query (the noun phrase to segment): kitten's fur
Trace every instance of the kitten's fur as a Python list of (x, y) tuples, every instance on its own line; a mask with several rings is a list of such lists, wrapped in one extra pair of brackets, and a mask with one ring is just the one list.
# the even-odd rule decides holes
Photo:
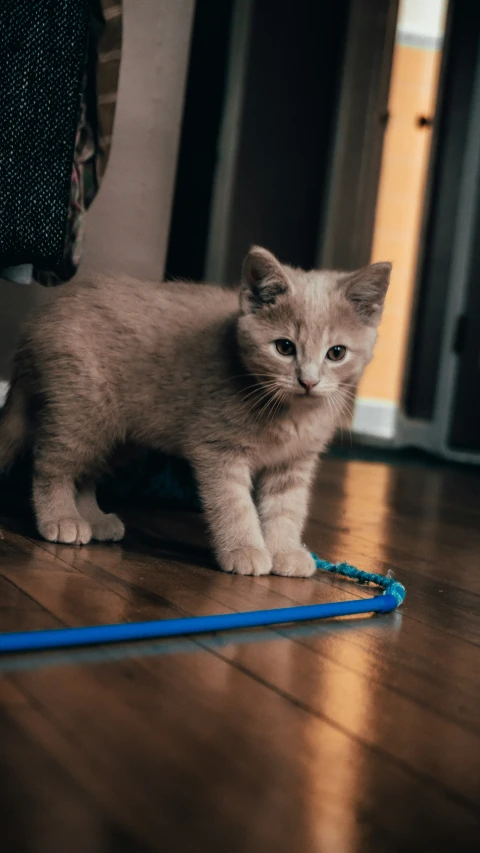
[[(114, 515), (103, 515), (95, 500), (95, 482), (114, 446), (127, 440), (185, 456), (194, 468), (219, 564), (227, 572), (311, 576), (315, 566), (301, 539), (316, 459), (332, 435), (372, 354), (390, 275), (390, 264), (375, 264), (354, 273), (298, 270), (282, 264), (268, 251), (255, 246), (246, 257), (240, 294), (215, 286), (180, 283), (161, 284), (104, 279), (64, 286), (56, 301), (28, 323), (17, 351), (13, 381), (0, 424), (0, 468), (7, 464), (28, 440), (34, 445), (33, 497), (39, 532), (49, 541), (85, 544), (91, 539), (118, 540), (124, 535), (123, 523)], [(294, 342), (298, 353), (285, 357), (277, 352), (274, 341), (280, 338)], [(325, 355), (334, 344), (347, 346), (347, 358), (336, 364)], [(300, 381), (316, 385), (307, 392)]]

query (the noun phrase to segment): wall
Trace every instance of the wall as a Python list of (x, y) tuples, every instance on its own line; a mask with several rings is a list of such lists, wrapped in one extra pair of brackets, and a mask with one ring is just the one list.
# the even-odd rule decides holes
[(395, 431), (395, 423), (401, 397), (422, 222), (423, 206), (431, 143), (431, 128), (418, 126), (419, 116), (432, 117), (435, 111), (446, 8), (446, 0), (402, 0), (399, 12), (389, 103), (390, 117), (385, 140), (371, 261), (389, 260), (393, 262), (392, 278), (375, 357), (361, 383), (354, 427), (357, 431), (372, 434), (382, 438), (391, 438)]
[[(86, 218), (86, 248), (81, 271), (107, 270), (162, 280), (164, 268), (188, 59), (194, 0), (123, 0), (124, 40), (115, 126), (109, 163), (100, 191)], [(37, 304), (56, 297), (54, 293), (36, 285), (24, 286), (0, 281), (0, 383), (9, 376), (9, 361), (20, 321)]]
[(87, 217), (87, 249), (83, 269), (108, 269), (113, 272), (122, 271), (144, 278), (162, 279), (166, 254), (186, 77), (194, 4), (194, 0), (124, 0), (124, 43), (114, 137), (108, 170), (99, 195)]

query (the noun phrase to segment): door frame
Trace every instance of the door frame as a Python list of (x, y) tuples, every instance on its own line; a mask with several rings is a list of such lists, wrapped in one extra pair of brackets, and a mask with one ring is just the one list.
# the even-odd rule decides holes
[(435, 391), (435, 399), (432, 419), (428, 421), (409, 417), (404, 413), (399, 414), (398, 429), (395, 444), (399, 446), (414, 446), (436, 453), (449, 460), (480, 465), (480, 453), (455, 449), (450, 446), (449, 437), (452, 422), (459, 363), (459, 356), (453, 347), (459, 318), (466, 312), (472, 262), (473, 248), (476, 237), (475, 231), (480, 200), (480, 40), (479, 36), (473, 79), (472, 93), (461, 173), (459, 197), (452, 247), (452, 261), (449, 272), (444, 326), (441, 338), (441, 351), (439, 371)]

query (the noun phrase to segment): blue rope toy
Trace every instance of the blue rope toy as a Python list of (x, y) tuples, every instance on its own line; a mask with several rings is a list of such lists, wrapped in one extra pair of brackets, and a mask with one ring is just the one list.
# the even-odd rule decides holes
[(361, 584), (375, 584), (383, 589), (383, 593), (372, 598), (265, 610), (144, 622), (6, 633), (0, 633), (0, 654), (99, 645), (132, 641), (192, 635), (211, 632), (309, 621), (325, 618), (378, 612), (383, 613), (390, 612), (402, 604), (406, 594), (405, 588), (389, 574), (385, 576), (362, 571), (346, 563), (333, 564), (313, 554), (317, 569), (356, 580)]

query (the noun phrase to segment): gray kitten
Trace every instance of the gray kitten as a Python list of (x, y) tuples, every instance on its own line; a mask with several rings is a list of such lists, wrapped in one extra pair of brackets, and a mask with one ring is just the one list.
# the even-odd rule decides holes
[(55, 302), (33, 318), (25, 329), (16, 356), (12, 385), (0, 423), (0, 470), (28, 442), (34, 446), (33, 498), (39, 533), (49, 541), (82, 544), (92, 540), (120, 540), (125, 532), (119, 517), (102, 513), (95, 499), (95, 484), (115, 446), (127, 440), (187, 457), (194, 469), (220, 567), (229, 573), (309, 576), (316, 570), (311, 556), (302, 545), (302, 533), (316, 461), (351, 404), (357, 384), (372, 355), (391, 270), (389, 263), (378, 263), (354, 272), (304, 271), (283, 265), (270, 252), (255, 246), (246, 257), (239, 293), (216, 286), (181, 283), (158, 284), (106, 278), (64, 286)]

